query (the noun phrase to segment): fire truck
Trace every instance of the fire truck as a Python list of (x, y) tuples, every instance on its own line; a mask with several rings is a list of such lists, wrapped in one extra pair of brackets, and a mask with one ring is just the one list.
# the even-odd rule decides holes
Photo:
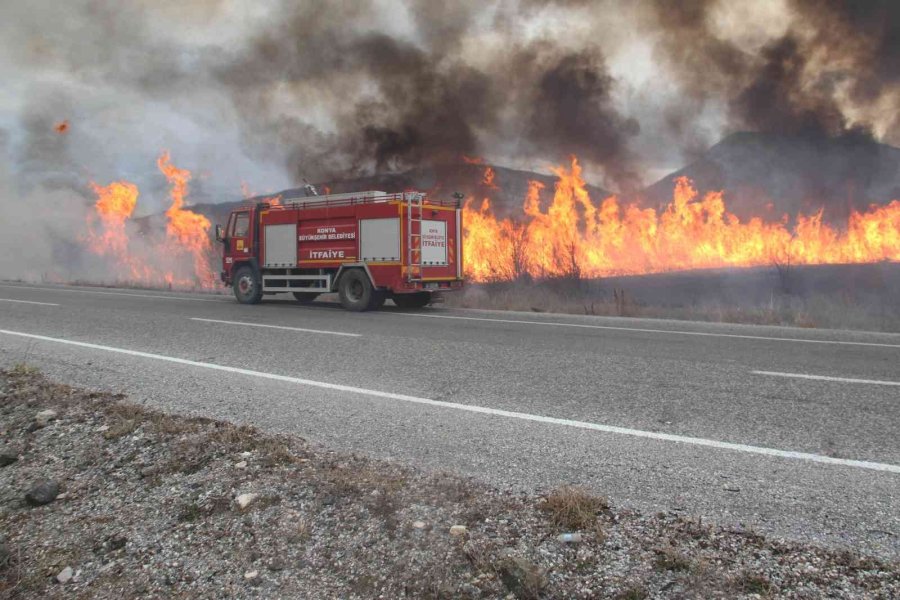
[(402, 308), (422, 308), (432, 301), (434, 293), (461, 289), (463, 282), (460, 194), (451, 201), (430, 200), (420, 192), (386, 193), (377, 190), (355, 193), (316, 195), (299, 198), (284, 197), (278, 202), (258, 201), (233, 209), (225, 226), (216, 225), (216, 239), (224, 245), (222, 278), (224, 285), (231, 286), (237, 301), (246, 304), (257, 304), (265, 294), (290, 293), (301, 303), (309, 303), (322, 293), (337, 292), (342, 306), (352, 312), (379, 309), (388, 298)]

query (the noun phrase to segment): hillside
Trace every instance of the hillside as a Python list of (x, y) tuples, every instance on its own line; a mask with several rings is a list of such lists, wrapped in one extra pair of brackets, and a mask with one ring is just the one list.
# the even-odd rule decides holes
[(730, 135), (712, 147), (698, 160), (666, 176), (646, 189), (644, 196), (650, 206), (670, 201), (675, 179), (684, 175), (692, 180), (700, 191), (725, 190), (727, 207), (741, 217), (760, 216), (776, 220), (784, 214), (793, 216), (799, 212), (813, 213), (824, 206), (826, 219), (840, 221), (845, 219), (851, 208), (863, 208), (872, 203), (883, 204), (900, 197), (900, 149), (876, 142), (865, 136), (847, 136), (840, 138), (820, 138), (743, 132)]
[[(328, 182), (319, 182), (315, 185), (322, 194), (327, 188), (334, 194), (362, 190), (379, 190), (387, 192), (400, 192), (411, 189), (427, 191), (432, 197), (449, 198), (456, 191), (477, 199), (489, 198), (498, 215), (504, 216), (519, 213), (528, 188), (528, 182), (532, 180), (539, 181), (545, 185), (542, 197), (548, 201), (552, 198), (555, 180), (554, 176), (496, 166), (490, 166), (494, 173), (493, 187), (485, 182), (485, 171), (488, 165), (462, 162), (420, 167), (401, 173), (372, 175), (367, 177)], [(235, 206), (245, 203), (244, 199), (236, 199), (216, 204), (205, 203), (194, 205), (192, 209), (205, 215), (215, 223), (224, 223), (230, 210)], [(609, 192), (601, 188), (589, 185), (588, 189), (592, 198), (599, 199), (608, 196)], [(287, 196), (303, 196), (302, 187), (282, 191)]]

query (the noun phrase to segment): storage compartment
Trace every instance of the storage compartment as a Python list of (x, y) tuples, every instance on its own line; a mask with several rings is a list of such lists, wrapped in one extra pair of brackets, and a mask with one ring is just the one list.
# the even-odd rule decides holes
[(264, 226), (264, 246), (264, 267), (296, 267), (297, 261), (296, 224), (279, 224)]
[(400, 225), (399, 218), (382, 218), (380, 219), (363, 219), (359, 220), (360, 238), (360, 261), (400, 261)]

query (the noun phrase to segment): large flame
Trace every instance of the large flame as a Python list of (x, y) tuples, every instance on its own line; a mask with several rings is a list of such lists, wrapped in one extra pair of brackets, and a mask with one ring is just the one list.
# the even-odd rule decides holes
[(885, 260), (900, 260), (900, 201), (896, 200), (885, 206), (873, 206), (864, 212), (852, 212), (845, 227), (835, 228), (824, 222), (821, 211), (812, 215), (798, 214), (792, 228), (787, 222), (765, 222), (757, 217), (745, 222), (727, 211), (722, 192), (710, 192), (701, 198), (687, 178), (677, 179), (672, 200), (661, 212), (635, 205), (622, 205), (614, 195), (595, 205), (587, 192), (580, 165), (574, 157), (570, 166), (553, 170), (558, 178), (552, 203), (543, 211), (540, 200), (541, 183), (532, 181), (523, 206), (524, 220), (497, 219), (487, 198), (478, 207), (471, 197), (464, 206), (466, 272), (475, 281), (508, 280), (527, 274), (534, 277), (578, 276), (595, 277), (618, 274), (640, 274), (677, 270), (739, 266), (875, 262)]
[(184, 208), (185, 203), (184, 199), (191, 176), (190, 170), (176, 168), (171, 162), (168, 151), (161, 154), (157, 161), (158, 167), (170, 184), (170, 196), (172, 203), (165, 213), (168, 220), (167, 233), (172, 251), (190, 253), (194, 264), (194, 274), (202, 287), (212, 287), (215, 280), (209, 257), (211, 246), (209, 234), (211, 223), (205, 216)]
[(121, 257), (127, 255), (128, 238), (125, 228), (126, 223), (134, 211), (139, 193), (137, 186), (128, 182), (121, 181), (102, 186), (91, 181), (90, 186), (97, 197), (95, 204), (95, 213), (91, 220), (89, 240), (90, 248), (98, 254), (110, 254)]
[(165, 285), (183, 287), (214, 287), (215, 275), (210, 262), (211, 242), (209, 235), (211, 224), (207, 218), (185, 208), (185, 198), (191, 175), (190, 171), (172, 165), (169, 152), (163, 152), (156, 163), (170, 185), (171, 204), (165, 213), (167, 221), (165, 238), (156, 239), (151, 235), (146, 238), (136, 235), (135, 225), (129, 226), (139, 195), (138, 186), (122, 180), (102, 186), (92, 182), (90, 186), (97, 198), (93, 211), (88, 218), (88, 233), (81, 238), (92, 252), (111, 260), (112, 276), (119, 280), (153, 286)]
[(91, 182), (90, 186), (97, 198), (94, 206), (95, 212), (88, 217), (88, 234), (82, 238), (92, 253), (106, 257), (113, 261), (118, 275), (133, 281), (145, 281), (152, 280), (152, 270), (137, 256), (129, 250), (129, 237), (126, 226), (134, 211), (139, 194), (138, 187), (130, 182), (120, 181), (103, 186)]

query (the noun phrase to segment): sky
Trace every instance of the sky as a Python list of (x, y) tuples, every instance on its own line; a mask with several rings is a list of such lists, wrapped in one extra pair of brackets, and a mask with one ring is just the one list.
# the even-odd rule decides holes
[[(141, 188), (138, 213), (147, 215), (165, 207), (165, 182), (154, 166), (160, 151), (170, 150), (175, 164), (193, 171), (192, 198), (196, 201), (234, 200), (243, 186), (255, 194), (275, 191), (301, 182), (406, 168), (475, 153), (492, 163), (544, 172), (573, 153), (583, 159), (588, 180), (614, 190), (640, 188), (689, 162), (729, 132), (746, 128), (777, 132), (797, 121), (836, 135), (860, 123), (877, 139), (894, 141), (897, 95), (881, 83), (890, 79), (896, 35), (846, 3), (823, 0), (821, 11), (802, 0), (601, 2), (505, 0), (441, 3), (428, 1), (292, 2), (285, 0), (66, 0), (0, 0), (0, 155), (6, 160), (4, 188), (16, 196), (42, 189), (69, 190), (89, 203), (88, 183), (128, 179)], [(884, 70), (864, 80), (851, 73), (885, 55)], [(872, 2), (873, 10), (891, 10), (888, 3)], [(64, 135), (53, 130), (63, 120), (69, 124)]]

